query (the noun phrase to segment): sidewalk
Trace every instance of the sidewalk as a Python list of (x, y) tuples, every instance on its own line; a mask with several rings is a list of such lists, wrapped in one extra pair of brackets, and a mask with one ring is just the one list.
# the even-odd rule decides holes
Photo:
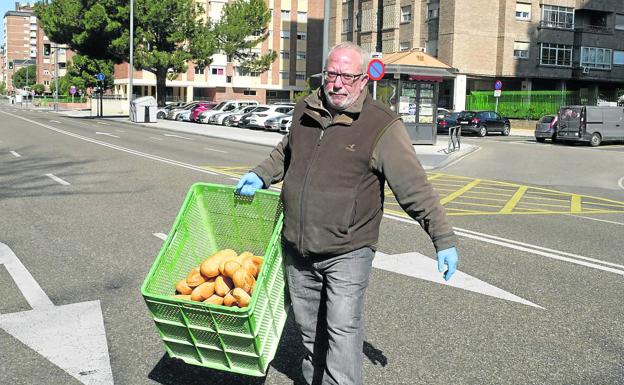
[[(105, 117), (101, 119), (132, 125), (137, 125), (168, 130), (183, 133), (202, 135), (216, 138), (266, 146), (271, 148), (277, 145), (283, 138), (283, 134), (279, 133), (233, 127), (164, 120), (159, 120), (153, 123), (131, 123), (127, 117)], [(436, 145), (413, 145), (414, 149), (425, 170), (434, 170), (445, 166), (475, 151), (478, 147), (473, 145), (462, 143), (461, 149), (454, 152), (448, 153), (447, 149), (448, 145), (447, 136), (439, 136)], [(62, 111), (58, 113), (71, 117), (89, 117), (89, 111)]]

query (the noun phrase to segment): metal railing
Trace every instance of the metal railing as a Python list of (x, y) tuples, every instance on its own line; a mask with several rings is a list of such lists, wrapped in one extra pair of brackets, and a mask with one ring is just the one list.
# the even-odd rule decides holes
[(458, 125), (456, 126), (449, 127), (449, 134), (447, 152), (450, 153), (455, 151), (460, 150), (461, 144), (461, 126)]

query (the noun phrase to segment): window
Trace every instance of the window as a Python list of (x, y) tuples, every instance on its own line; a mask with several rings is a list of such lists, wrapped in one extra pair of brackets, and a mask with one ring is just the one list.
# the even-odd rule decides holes
[(611, 69), (612, 51), (611, 49), (600, 48), (594, 47), (581, 47), (581, 54), (580, 65), (583, 67), (588, 67), (598, 69)]
[(624, 14), (616, 14), (615, 19), (615, 29), (618, 30), (624, 30)]
[(617, 51), (617, 50), (613, 52), (613, 65), (624, 65), (624, 51)]
[(280, 34), (281, 38), (285, 39), (289, 39), (290, 37), (290, 31), (288, 30), (281, 30), (281, 32)]
[(516, 3), (516, 11), (515, 15), (517, 20), (530, 20), (531, 18), (531, 4), (523, 3)]
[(428, 5), (427, 14), (427, 19), (435, 19), (439, 17), (439, 4), (435, 4), (433, 5)]
[(256, 90), (244, 90), (244, 95), (251, 96), (255, 96), (256, 94)]
[(345, 18), (347, 19), (342, 19), (342, 33), (347, 33), (351, 32), (352, 28), (352, 19), (350, 18)]
[(408, 51), (410, 48), (410, 43), (408, 42), (401, 42), (399, 48), (400, 51)]
[(48, 76), (50, 75), (50, 71), (48, 69), (44, 69), (43, 72), (44, 75)]
[(516, 42), (518, 41), (514, 42), (514, 58), (519, 59), (528, 59), (529, 57), (529, 51), (530, 43), (526, 42)]
[(282, 9), (281, 14), (282, 21), (289, 21), (290, 19), (290, 10), (283, 10)]
[(356, 15), (356, 22), (355, 31), (359, 31), (361, 30), (362, 20), (361, 16), (361, 12), (358, 11)]
[(224, 75), (225, 73), (225, 69), (222, 67), (212, 67), (211, 70), (211, 74), (214, 75)]
[(571, 65), (572, 49), (571, 45), (556, 44), (548, 43), (541, 43), (541, 49), (540, 64), (544, 65), (563, 66), (570, 67)]
[(297, 21), (300, 23), (306, 23), (307, 21), (307, 12), (297, 12)]
[(204, 74), (204, 67), (202, 66), (194, 66), (194, 72), (197, 76), (198, 75)]
[(574, 29), (574, 12), (573, 8), (556, 6), (546, 5), (542, 5), (542, 17), (540, 25), (543, 27), (555, 28), (568, 29)]
[(299, 60), (305, 60), (306, 58), (306, 52), (301, 51), (297, 51), (296, 55), (296, 59)]
[(289, 51), (283, 50), (280, 53), (281, 60), (282, 59), (289, 59)]
[(306, 78), (306, 76), (304, 72), (297, 72), (296, 75), (296, 79), (299, 80), (305, 80)]
[(239, 76), (246, 76), (257, 77), (261, 75), (261, 73), (256, 71), (251, 71), (247, 68), (243, 67), (237, 67), (237, 72)]
[(232, 76), (226, 76), (226, 83), (231, 83), (232, 81)]
[(289, 79), (289, 73), (286, 71), (280, 71), (280, 78), (283, 79)]
[(307, 33), (305, 32), (297, 32), (297, 39), (300, 40), (306, 40), (307, 38)]
[(432, 56), (437, 57), (438, 49), (438, 40), (428, 40), (425, 45), (425, 49), (426, 53)]
[(407, 23), (411, 22), (411, 5), (407, 6), (401, 7), (401, 23)]

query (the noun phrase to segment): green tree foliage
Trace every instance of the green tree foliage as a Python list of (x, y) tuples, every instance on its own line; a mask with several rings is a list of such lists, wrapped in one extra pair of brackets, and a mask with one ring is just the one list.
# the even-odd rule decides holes
[(22, 89), (26, 86), (32, 87), (36, 82), (36, 65), (28, 65), (30, 66), (20, 68), (13, 74), (12, 81), (14, 87), (18, 89)]
[[(69, 94), (69, 89), (72, 85), (76, 87), (78, 94), (86, 94), (88, 89), (95, 89), (101, 87), (104, 89), (112, 88), (114, 84), (114, 64), (112, 60), (94, 59), (83, 55), (78, 54), (73, 56), (72, 61), (68, 63), (66, 75), (62, 79), (64, 85), (58, 84), (62, 94)], [(103, 73), (106, 79), (102, 82), (98, 82), (95, 76), (99, 73)]]
[(33, 85), (32, 90), (38, 95), (42, 95), (45, 91), (45, 86), (42, 84), (38, 83)]
[(5, 95), (7, 90), (6, 83), (4, 81), (0, 81), (0, 95)]
[[(200, 66), (210, 65), (212, 55), (222, 52), (239, 61), (242, 66), (254, 71), (265, 71), (276, 58), (275, 51), (263, 56), (251, 50), (268, 37), (268, 24), (271, 18), (270, 12), (263, 0), (238, 0), (225, 6), (221, 18), (215, 23), (208, 21), (193, 0), (135, 0), (134, 25), (135, 68), (155, 73), (157, 82), (158, 105), (164, 105), (166, 80), (174, 78), (187, 70), (187, 63), (191, 61)], [(98, 59), (120, 63), (129, 59), (129, 0), (52, 0), (36, 4), (36, 11), (44, 30), (51, 40), (63, 44), (67, 44), (75, 51), (92, 59)]]

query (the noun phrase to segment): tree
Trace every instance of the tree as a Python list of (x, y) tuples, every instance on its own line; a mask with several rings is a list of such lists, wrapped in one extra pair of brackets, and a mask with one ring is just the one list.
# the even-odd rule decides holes
[[(78, 54), (73, 56), (72, 61), (68, 63), (66, 75), (62, 78), (67, 89), (65, 90), (60, 85), (59, 88), (65, 93), (69, 93), (69, 89), (72, 85), (76, 87), (79, 94), (86, 94), (88, 89), (93, 89), (99, 87), (106, 89), (112, 88), (114, 84), (114, 64), (111, 60), (94, 59)], [(99, 73), (103, 73), (106, 79), (102, 82), (98, 82), (95, 76)]]
[(30, 87), (36, 83), (36, 65), (30, 65), (28, 66), (19, 68), (13, 75), (12, 80), (13, 86), (17, 89), (21, 89), (27, 86)]
[(0, 81), (0, 95), (5, 95), (6, 93), (6, 83), (4, 81)]
[(41, 95), (43, 94), (45, 90), (45, 86), (42, 84), (38, 83), (33, 85), (32, 89), (37, 95)]
[[(215, 24), (203, 16), (194, 0), (135, 0), (135, 25), (134, 42), (136, 67), (156, 74), (158, 101), (159, 105), (165, 105), (166, 78), (172, 79), (187, 70), (187, 63), (191, 61), (200, 66), (208, 66), (214, 53), (222, 52), (239, 61), (241, 65), (255, 71), (265, 71), (276, 58), (275, 51), (263, 56), (251, 50), (268, 37), (267, 27), (272, 15), (263, 0), (238, 0), (225, 6), (220, 19)], [(52, 0), (48, 2), (39, 2), (35, 9), (45, 32), (52, 41), (69, 45), (71, 49), (89, 58), (120, 63), (127, 60), (129, 47), (129, 2), (125, 0)]]

